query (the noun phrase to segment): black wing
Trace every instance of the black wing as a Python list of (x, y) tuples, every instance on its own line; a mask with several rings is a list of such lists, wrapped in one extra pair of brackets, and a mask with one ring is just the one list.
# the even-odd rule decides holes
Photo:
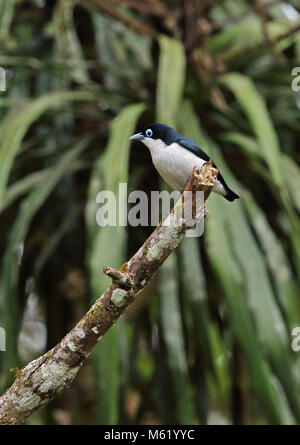
[[(197, 156), (207, 162), (211, 159), (209, 157), (195, 142), (185, 137), (183, 137), (178, 140), (178, 143)], [(219, 180), (226, 190), (230, 190), (224, 179), (219, 171), (218, 172), (217, 179)], [(216, 168), (218, 167), (214, 164), (212, 165)]]
[(195, 154), (195, 155), (208, 162), (210, 158), (209, 157), (196, 143), (189, 139), (184, 137), (183, 137), (178, 140), (178, 143), (184, 147), (188, 150)]

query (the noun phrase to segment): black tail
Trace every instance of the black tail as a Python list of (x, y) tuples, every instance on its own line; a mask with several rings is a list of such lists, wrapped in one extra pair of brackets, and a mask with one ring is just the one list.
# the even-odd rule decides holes
[(224, 196), (227, 200), (231, 202), (235, 200), (235, 199), (239, 199), (239, 196), (230, 189), (226, 183), (220, 172), (218, 172), (217, 179), (220, 181), (224, 188), (227, 192), (226, 196)]
[(228, 187), (228, 190), (226, 196), (224, 196), (227, 200), (231, 202), (235, 200), (235, 199), (239, 199), (239, 196), (234, 192), (230, 189)]

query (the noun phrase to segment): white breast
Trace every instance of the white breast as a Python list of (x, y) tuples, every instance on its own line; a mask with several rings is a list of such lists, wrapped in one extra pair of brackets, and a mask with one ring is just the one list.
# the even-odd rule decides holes
[[(173, 189), (181, 191), (184, 189), (192, 173), (194, 166), (201, 170), (201, 166), (206, 162), (188, 150), (181, 147), (179, 144), (175, 143), (167, 146), (162, 140), (154, 140), (146, 137), (143, 141), (145, 145), (149, 148), (154, 166), (162, 177)], [(225, 194), (225, 190), (218, 180), (213, 190), (221, 194)]]

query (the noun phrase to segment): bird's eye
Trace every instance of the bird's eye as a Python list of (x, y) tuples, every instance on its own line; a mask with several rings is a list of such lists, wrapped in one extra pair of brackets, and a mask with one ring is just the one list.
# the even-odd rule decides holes
[(154, 132), (150, 129), (147, 129), (145, 133), (147, 137), (152, 137), (153, 133)]

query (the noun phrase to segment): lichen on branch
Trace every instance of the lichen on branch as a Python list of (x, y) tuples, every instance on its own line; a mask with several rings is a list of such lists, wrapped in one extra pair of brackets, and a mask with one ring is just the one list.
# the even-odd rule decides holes
[(196, 199), (196, 191), (204, 191), (204, 202), (208, 197), (214, 185), (217, 172), (211, 161), (203, 165), (201, 171), (194, 169), (191, 177), (182, 195), (168, 215), (156, 228), (150, 236), (128, 262), (124, 263), (117, 271), (109, 267), (104, 268), (104, 272), (112, 278), (112, 283), (78, 323), (55, 347), (39, 358), (31, 362), (19, 372), (14, 383), (0, 398), (0, 424), (22, 424), (26, 418), (63, 392), (71, 384), (82, 364), (96, 344), (119, 318), (128, 306), (151, 279), (155, 273), (170, 254), (179, 244), (186, 232), (191, 227), (185, 216), (186, 207), (191, 204), (185, 197), (185, 192), (191, 192), (192, 205)]

